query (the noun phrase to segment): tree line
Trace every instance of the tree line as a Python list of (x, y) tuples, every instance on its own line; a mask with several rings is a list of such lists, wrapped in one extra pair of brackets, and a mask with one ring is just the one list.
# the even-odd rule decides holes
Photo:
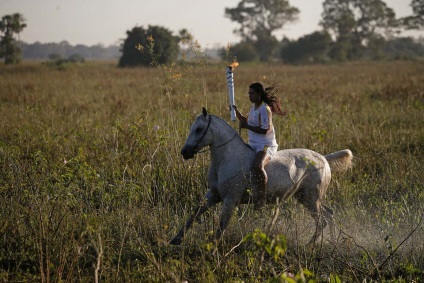
[(415, 41), (411, 38), (394, 36), (405, 30), (419, 30), (424, 28), (424, 0), (411, 0), (412, 12), (410, 16), (397, 19), (394, 10), (381, 0), (324, 0), (323, 5), (323, 10), (320, 23), (321, 30), (303, 36), (296, 40), (290, 40), (285, 37), (279, 42), (273, 34), (289, 23), (296, 21), (299, 11), (296, 7), (291, 6), (288, 0), (241, 0), (236, 8), (226, 8), (225, 13), (226, 17), (239, 24), (239, 28), (234, 32), (243, 38), (240, 42), (222, 52), (223, 57), (228, 54), (236, 56), (239, 61), (247, 61), (251, 60), (268, 61), (273, 58), (289, 63), (298, 63), (355, 60), (363, 59), (406, 58), (412, 58), (424, 55), (423, 40)]
[[(396, 18), (394, 10), (381, 0), (324, 0), (320, 24), (321, 30), (303, 36), (295, 40), (290, 40), (285, 37), (279, 41), (274, 34), (290, 23), (294, 22), (298, 19), (299, 9), (290, 5), (289, 0), (241, 0), (236, 7), (225, 9), (225, 17), (238, 24), (238, 28), (233, 32), (242, 39), (237, 43), (229, 46), (219, 51), (222, 60), (231, 61), (234, 57), (239, 61), (281, 61), (287, 63), (321, 63), (331, 61), (346, 61), (368, 59), (410, 59), (424, 56), (424, 39), (414, 39), (410, 37), (398, 37), (401, 32), (407, 30), (419, 30), (424, 28), (424, 0), (412, 0), (410, 4), (412, 8), (411, 15), (403, 18)], [(153, 62), (164, 63), (175, 61), (179, 42), (183, 41), (187, 37), (184, 30), (175, 36), (165, 28), (150, 25), (147, 29), (136, 27), (127, 33), (127, 38), (123, 44), (123, 54), (120, 61), (119, 66), (148, 65)], [(133, 48), (138, 43), (139, 49)]]
[(100, 44), (91, 46), (81, 45), (83, 44), (72, 45), (65, 41), (58, 43), (43, 43), (37, 42), (30, 44), (23, 42), (18, 43), (22, 51), (22, 59), (29, 59), (44, 60), (49, 59), (53, 60), (62, 59), (71, 59), (80, 58), (94, 60), (99, 59), (117, 59), (121, 56), (120, 47), (116, 45), (104, 46)]
[[(279, 41), (275, 34), (287, 25), (298, 20), (299, 9), (291, 5), (288, 0), (240, 0), (236, 7), (230, 8), (225, 8), (224, 16), (236, 23), (238, 27), (233, 32), (241, 38), (239, 42), (220, 50), (221, 59), (229, 61), (235, 58), (239, 61), (273, 61), (277, 60), (287, 63), (307, 63), (369, 59), (390, 59), (422, 57), (424, 53), (423, 40), (415, 40), (411, 38), (397, 36), (406, 30), (424, 30), (424, 0), (410, 0), (411, 13), (408, 17), (397, 18), (393, 9), (389, 7), (383, 0), (324, 0), (319, 30), (295, 40), (291, 40), (285, 37)], [(119, 62), (120, 67), (157, 64), (164, 64), (177, 61), (182, 42), (193, 41), (190, 34), (185, 30), (181, 30), (178, 35), (174, 35), (170, 30), (164, 27), (150, 25), (146, 28), (137, 26), (127, 32), (127, 36), (120, 46), (121, 56)], [(4, 57), (6, 65), (19, 62), (21, 51), (13, 36), (26, 28), (25, 20), (21, 14), (5, 15), (0, 22), (0, 30), (3, 34), (0, 43), (0, 57)], [(80, 46), (80, 52), (88, 52)]]

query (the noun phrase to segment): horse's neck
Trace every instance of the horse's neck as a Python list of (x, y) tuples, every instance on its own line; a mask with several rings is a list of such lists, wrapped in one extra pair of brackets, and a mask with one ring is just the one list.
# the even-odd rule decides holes
[(215, 123), (213, 128), (214, 134), (214, 140), (211, 146), (211, 153), (212, 165), (216, 166), (220, 166), (223, 164), (247, 164), (249, 166), (254, 155), (253, 152), (245, 143), (235, 130), (226, 122), (218, 118)]
[(212, 126), (214, 133), (214, 139), (212, 143), (212, 147), (218, 147), (222, 144), (223, 144), (227, 141), (233, 137), (236, 132), (227, 122), (216, 116), (213, 116), (213, 120), (214, 122)]

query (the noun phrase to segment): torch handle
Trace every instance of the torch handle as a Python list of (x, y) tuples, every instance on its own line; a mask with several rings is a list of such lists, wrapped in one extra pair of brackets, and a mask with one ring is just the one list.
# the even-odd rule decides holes
[(236, 118), (235, 109), (231, 106), (235, 105), (234, 90), (234, 86), (233, 71), (231, 66), (227, 66), (226, 71), (226, 75), (228, 91), (229, 99), (229, 108), (231, 116), (231, 120), (236, 122)]

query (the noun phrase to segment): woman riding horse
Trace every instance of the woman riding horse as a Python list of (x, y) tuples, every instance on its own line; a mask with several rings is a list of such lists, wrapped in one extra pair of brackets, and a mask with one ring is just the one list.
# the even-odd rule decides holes
[(252, 105), (247, 117), (243, 116), (235, 105), (232, 107), (235, 109), (237, 118), (240, 120), (240, 128), (244, 128), (248, 130), (248, 143), (256, 153), (253, 163), (251, 167), (256, 186), (256, 196), (254, 204), (254, 209), (260, 209), (266, 204), (266, 195), (268, 178), (265, 170), (265, 166), (271, 159), (273, 155), (277, 152), (278, 146), (276, 141), (272, 118), (272, 113), (285, 114), (281, 109), (281, 105), (280, 101), (274, 94), (278, 89), (278, 85), (275, 84), (265, 89), (261, 83), (257, 82), (250, 85), (248, 93)]

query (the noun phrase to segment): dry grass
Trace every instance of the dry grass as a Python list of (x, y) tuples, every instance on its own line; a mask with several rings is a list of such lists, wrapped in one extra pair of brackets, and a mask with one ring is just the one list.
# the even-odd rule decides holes
[[(335, 210), (339, 235), (336, 245), (324, 240), (311, 250), (302, 246), (313, 231), (313, 225), (303, 208), (291, 201), (283, 205), (270, 207), (269, 212), (257, 215), (247, 206), (241, 207), (233, 219), (222, 243), (216, 246), (208, 240), (217, 223), (219, 207), (212, 209), (201, 224), (194, 225), (181, 247), (168, 246), (168, 242), (206, 192), (206, 174), (210, 156), (201, 154), (193, 161), (183, 161), (179, 154), (190, 125), (203, 106), (216, 115), (229, 119), (224, 65), (189, 64), (145, 69), (117, 69), (114, 63), (92, 63), (54, 68), (33, 63), (16, 66), (0, 66), (0, 231), (0, 281), (71, 281), (93, 281), (97, 266), (100, 281), (157, 282), (171, 281), (206, 282), (264, 282), (287, 272), (300, 276), (300, 270), (309, 269), (314, 275), (308, 276), (318, 281), (329, 281), (330, 275), (336, 275), (344, 281), (360, 281), (364, 280), (418, 282), (424, 277), (423, 215), (424, 99), (424, 64), (416, 62), (361, 62), (337, 65), (320, 66), (242, 65), (235, 72), (236, 101), (241, 110), (248, 111), (247, 86), (254, 81), (282, 84), (281, 98), (288, 115), (274, 118), (280, 148), (303, 147), (326, 154), (345, 148), (351, 149), (355, 157), (353, 169), (346, 174), (334, 176), (326, 201)], [(262, 257), (264, 248), (241, 240), (259, 227), (271, 238), (286, 235), (287, 247), (285, 255)], [(277, 207), (283, 209), (275, 225), (268, 227)]]

